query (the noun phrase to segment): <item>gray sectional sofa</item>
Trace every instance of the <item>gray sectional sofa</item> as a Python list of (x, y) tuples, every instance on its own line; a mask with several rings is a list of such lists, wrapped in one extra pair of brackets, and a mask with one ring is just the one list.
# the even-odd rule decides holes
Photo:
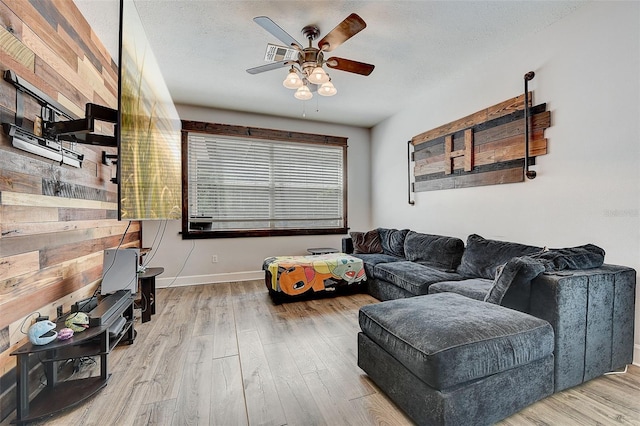
[(604, 250), (592, 245), (553, 250), (516, 243), (485, 239), (478, 235), (470, 235), (465, 243), (458, 238), (425, 234), (407, 230), (379, 228), (365, 233), (353, 233), (343, 240), (342, 250), (364, 260), (369, 293), (383, 302), (361, 308), (359, 320), (362, 331), (358, 337), (358, 364), (417, 424), (490, 424), (508, 416), (544, 397), (626, 366), (633, 358), (636, 271), (628, 267), (604, 264)]

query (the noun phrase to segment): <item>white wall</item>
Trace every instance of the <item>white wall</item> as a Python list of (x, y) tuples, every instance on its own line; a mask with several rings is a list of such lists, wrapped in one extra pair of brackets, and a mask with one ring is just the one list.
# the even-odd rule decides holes
[[(164, 222), (145, 221), (143, 225), (143, 247), (154, 247), (147, 260), (149, 266), (163, 266), (166, 272), (156, 279), (159, 287), (252, 279), (264, 277), (261, 268), (264, 258), (276, 255), (298, 255), (307, 254), (306, 249), (310, 247), (333, 247), (340, 248), (342, 235), (290, 236), (277, 237), (183, 240), (179, 234), (181, 227), (181, 221), (167, 221), (163, 239), (159, 244), (156, 235), (161, 235), (165, 226)], [(284, 130), (348, 137), (348, 226), (354, 230), (365, 230), (371, 228), (370, 151), (370, 129), (322, 123), (306, 120), (298, 120), (181, 105), (176, 105), (181, 119)], [(218, 263), (211, 263), (212, 255), (218, 255)]]
[[(503, 239), (550, 247), (572, 246), (591, 242), (606, 249), (606, 263), (627, 265), (640, 271), (639, 169), (640, 157), (640, 2), (597, 2), (581, 9), (571, 16), (468, 69), (422, 94), (420, 101), (373, 128), (372, 149), (373, 226), (406, 227), (425, 232), (457, 236), (464, 239), (472, 232), (488, 238)], [(534, 90), (534, 104), (546, 102), (551, 114), (552, 125), (545, 133), (548, 140), (548, 154), (537, 158), (537, 179), (522, 183), (417, 193), (415, 207), (408, 206), (405, 191), (398, 191), (399, 187), (406, 188), (406, 141), (418, 134), (467, 115), (523, 92), (523, 75), (532, 69), (537, 75), (528, 87)], [(636, 363), (640, 362), (640, 300), (636, 304)]]

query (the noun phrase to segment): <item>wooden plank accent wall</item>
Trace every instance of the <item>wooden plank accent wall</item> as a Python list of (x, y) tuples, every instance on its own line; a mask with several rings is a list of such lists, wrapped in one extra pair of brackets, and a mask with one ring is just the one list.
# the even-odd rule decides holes
[[(525, 140), (524, 135), (524, 95), (520, 95), (455, 121), (417, 135), (411, 141), (414, 146), (413, 160), (415, 181), (412, 188), (416, 192), (518, 182), (524, 181)], [(544, 130), (551, 125), (550, 112), (546, 111), (546, 104), (530, 106), (530, 136), (529, 155), (533, 162), (536, 156), (543, 155), (547, 153), (547, 141), (544, 137)], [(529, 100), (533, 99), (530, 92)]]
[[(101, 163), (101, 147), (75, 146), (86, 157), (81, 169), (70, 167), (13, 148), (8, 137), (0, 130), (0, 382), (0, 421), (7, 417), (15, 408), (15, 388), (10, 385), (15, 374), (15, 358), (8, 355), (26, 340), (23, 332), (31, 323), (33, 311), (55, 319), (57, 306), (62, 305), (66, 313), (75, 301), (92, 294), (100, 283), (102, 268), (102, 251), (122, 243), (122, 247), (140, 247), (141, 229), (139, 221), (132, 223), (124, 236), (128, 223), (117, 221), (117, 188), (110, 180), (113, 169)], [(80, 116), (84, 115), (85, 103), (91, 102), (113, 108), (117, 107), (118, 68), (71, 0), (0, 0), (0, 72), (10, 69), (27, 81)], [(0, 83), (0, 120), (15, 123), (16, 89), (2, 79)], [(40, 114), (40, 106), (28, 96), (24, 95), (24, 127), (29, 128)]]

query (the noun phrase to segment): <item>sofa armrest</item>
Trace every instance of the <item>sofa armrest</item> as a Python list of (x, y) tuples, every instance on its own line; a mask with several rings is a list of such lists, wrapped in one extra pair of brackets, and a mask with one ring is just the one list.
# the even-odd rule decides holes
[(353, 242), (352, 237), (348, 236), (342, 238), (342, 244), (341, 251), (344, 253), (349, 254), (353, 253), (354, 249), (353, 246)]
[(531, 282), (530, 314), (550, 322), (555, 333), (555, 388), (556, 392), (579, 384), (618, 368), (622, 368), (633, 361), (635, 300), (636, 271), (631, 268), (606, 264), (598, 268), (583, 270), (562, 271), (555, 274), (542, 274)]

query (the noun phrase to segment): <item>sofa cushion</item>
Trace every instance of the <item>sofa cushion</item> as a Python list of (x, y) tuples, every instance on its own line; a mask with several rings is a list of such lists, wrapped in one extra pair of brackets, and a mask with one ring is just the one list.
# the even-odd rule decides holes
[(404, 242), (404, 253), (407, 260), (416, 262), (439, 269), (453, 272), (460, 263), (461, 258), (464, 251), (464, 242), (459, 238), (427, 234), (409, 231), (406, 236)]
[(381, 263), (390, 263), (395, 262), (404, 261), (404, 258), (397, 257), (381, 253), (373, 253), (369, 254), (359, 253), (355, 253), (351, 255), (362, 260), (364, 264), (365, 272), (368, 277), (374, 277), (374, 270), (375, 266)]
[(466, 279), (459, 281), (445, 281), (436, 283), (431, 285), (428, 290), (428, 294), (448, 292), (456, 293), (477, 300), (484, 300), (487, 294), (493, 285), (493, 281), (481, 278), (475, 279)]
[(380, 263), (374, 268), (373, 273), (374, 277), (391, 283), (415, 295), (426, 295), (431, 284), (443, 281), (453, 281), (463, 278), (454, 272), (447, 272), (413, 262), (407, 261), (401, 261), (390, 263)]
[(401, 230), (382, 228), (378, 228), (378, 231), (381, 243), (383, 253), (385, 254), (405, 258), (404, 247), (404, 241), (406, 236), (409, 231), (408, 229)]
[(468, 237), (466, 247), (460, 264), (456, 271), (461, 275), (468, 278), (483, 278), (493, 280), (496, 275), (496, 271), (498, 267), (514, 257), (518, 257), (542, 252), (543, 248), (525, 245), (517, 243), (486, 239), (476, 234), (473, 234)]
[(353, 253), (357, 254), (360, 253), (366, 254), (379, 253), (383, 253), (378, 231), (377, 229), (366, 232), (351, 232), (350, 235), (352, 239), (353, 245)]
[(542, 359), (552, 354), (554, 347), (553, 329), (548, 322), (527, 314), (452, 293), (440, 293), (430, 295), (390, 301), (364, 306), (359, 310), (359, 323), (363, 333), (390, 354), (414, 374), (433, 388), (441, 390), (476, 379), (485, 377)]
[(484, 300), (488, 302), (501, 305), (524, 312), (529, 312), (529, 304), (531, 288), (531, 281), (540, 274), (545, 271), (544, 265), (539, 261), (527, 256), (512, 258), (503, 265), (499, 267), (493, 284), (486, 296)]

